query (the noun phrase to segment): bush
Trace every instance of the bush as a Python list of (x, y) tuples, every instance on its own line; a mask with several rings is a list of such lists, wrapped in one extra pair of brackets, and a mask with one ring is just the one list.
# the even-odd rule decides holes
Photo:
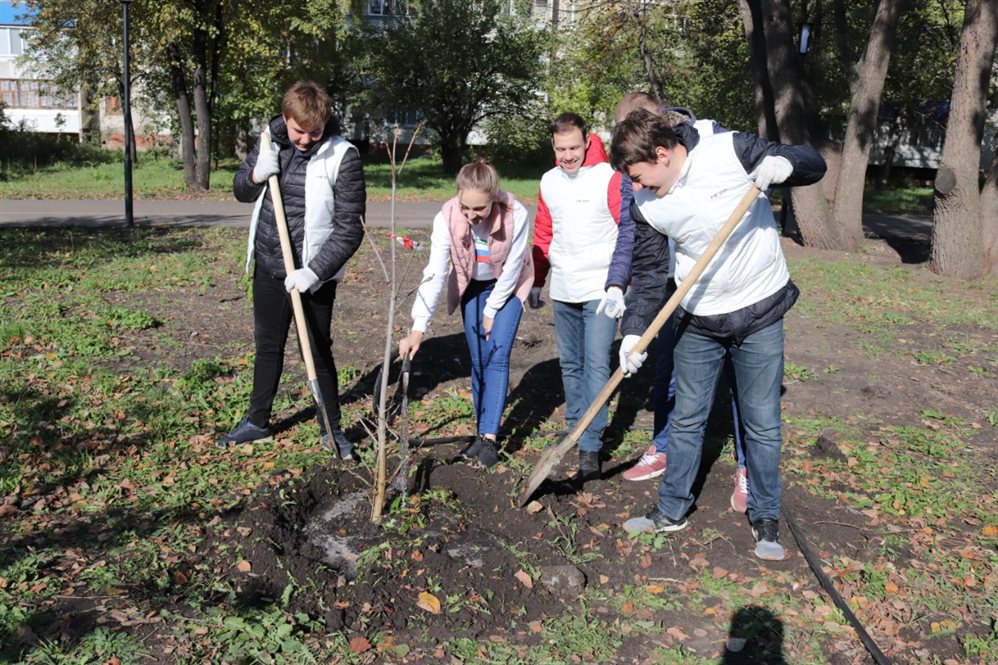
[(533, 173), (542, 173), (553, 165), (553, 155), (548, 130), (548, 121), (539, 115), (528, 111), (521, 115), (493, 119), (485, 122), (484, 131), (490, 138), (490, 143), (475, 147), (475, 152), (493, 162), (504, 176), (523, 175), (525, 170)]
[(24, 123), (14, 124), (6, 115), (2, 104), (0, 104), (0, 179), (6, 179), (11, 175), (34, 170), (60, 162), (66, 162), (74, 166), (79, 166), (120, 161), (123, 156), (113, 151), (109, 151), (99, 146), (79, 143), (73, 135), (47, 134), (30, 131)]

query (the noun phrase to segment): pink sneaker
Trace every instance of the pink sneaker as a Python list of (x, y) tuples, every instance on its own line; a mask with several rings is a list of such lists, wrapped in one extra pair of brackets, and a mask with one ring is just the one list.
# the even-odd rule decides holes
[(731, 508), (735, 511), (741, 513), (746, 513), (749, 493), (747, 474), (747, 468), (737, 468), (735, 476), (735, 483), (734, 490), (731, 495), (730, 502)]
[(660, 476), (664, 473), (666, 466), (666, 454), (662, 453), (657, 453), (653, 444), (642, 456), (638, 463), (629, 469), (623, 472), (622, 476), (625, 480), (634, 481), (639, 481), (654, 478)]

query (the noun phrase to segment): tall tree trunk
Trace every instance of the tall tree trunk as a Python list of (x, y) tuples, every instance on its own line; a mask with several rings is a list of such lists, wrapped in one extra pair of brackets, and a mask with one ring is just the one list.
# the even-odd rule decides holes
[[(994, 165), (983, 193), (979, 187), (980, 148), (983, 135), (987, 93), (998, 37), (998, 3), (993, 0), (968, 0), (957, 59), (950, 110), (942, 156), (935, 182), (936, 191), (930, 268), (939, 274), (966, 279), (974, 278), (994, 268), (994, 255), (988, 249), (990, 265), (985, 264), (985, 242), (991, 239), (995, 222)], [(992, 216), (986, 220), (985, 213)]]
[[(208, 45), (207, 27), (200, 23), (194, 29), (193, 53), (196, 64), (193, 79), (193, 89), (194, 108), (197, 125), (196, 164), (196, 190), (208, 190), (210, 183), (211, 149), (211, 117), (207, 79)], [(198, 2), (203, 21), (205, 8)]]
[(750, 48), (752, 72), (758, 123), (757, 128), (758, 135), (777, 142), (779, 137), (776, 121), (772, 87), (770, 84), (766, 66), (767, 58), (765, 39), (762, 28), (761, 9), (758, 3), (749, 4), (748, 0), (737, 0), (742, 17), (747, 40)]
[(445, 172), (450, 175), (456, 175), (461, 168), (466, 140), (466, 136), (461, 136), (459, 132), (450, 132), (446, 133), (440, 132), (440, 141), (441, 157)]
[(647, 48), (647, 28), (644, 16), (648, 9), (648, 2), (644, 0), (639, 0), (630, 12), (634, 25), (638, 32), (638, 49), (645, 68), (647, 78), (650, 86), (655, 96), (664, 103), (668, 103), (664, 91), (661, 81), (658, 77), (653, 59)]
[[(787, 0), (746, 0), (749, 6), (753, 33), (761, 31), (766, 53), (765, 69), (760, 68), (772, 88), (773, 108), (779, 140), (794, 144), (813, 143), (822, 148), (823, 137), (818, 128), (812, 93), (800, 75), (800, 67), (793, 39), (792, 18)], [(833, 224), (821, 184), (790, 189), (790, 198), (797, 225), (805, 245), (829, 249), (842, 247), (841, 233)]]
[(210, 183), (211, 145), (211, 116), (209, 109), (204, 67), (199, 66), (195, 69), (193, 93), (195, 112), (197, 123), (196, 162), (196, 188), (200, 190), (208, 190)]
[(996, 152), (992, 160), (991, 166), (981, 194), (980, 204), (981, 210), (983, 250), (983, 272), (990, 274), (998, 274), (998, 152)]
[(904, 0), (880, 0), (863, 56), (855, 68), (856, 75), (842, 153), (842, 168), (838, 175), (833, 206), (833, 222), (840, 231), (845, 250), (857, 251), (863, 238), (862, 220), (866, 170), (869, 162), (869, 155), (876, 128), (880, 100), (894, 46), (898, 17)]
[(170, 64), (171, 85), (177, 110), (181, 133), (180, 141), (181, 152), (184, 174), (185, 188), (192, 189), (196, 183), (195, 154), (195, 136), (191, 104), (183, 72), (180, 65), (180, 60), (178, 59)]

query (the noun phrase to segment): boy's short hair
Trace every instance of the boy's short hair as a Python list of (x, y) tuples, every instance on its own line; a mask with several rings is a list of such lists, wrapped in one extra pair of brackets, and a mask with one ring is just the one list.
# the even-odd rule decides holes
[(613, 131), (610, 157), (612, 166), (618, 171), (627, 172), (628, 167), (641, 162), (655, 162), (657, 158), (655, 148), (660, 147), (672, 149), (680, 142), (678, 136), (668, 121), (659, 114), (652, 113), (640, 107), (628, 115)]
[(552, 137), (556, 134), (569, 132), (573, 129), (578, 129), (582, 134), (583, 138), (587, 137), (589, 133), (587, 125), (583, 118), (577, 114), (570, 112), (566, 112), (559, 115), (549, 126), (549, 133)]
[(644, 109), (652, 113), (662, 113), (663, 103), (659, 99), (650, 93), (639, 91), (635, 91), (626, 94), (620, 101), (617, 106), (614, 113), (614, 118), (624, 119), (632, 112), (640, 108)]
[(325, 125), (331, 116), (331, 99), (322, 87), (313, 81), (301, 80), (293, 84), (285, 93), (282, 100), (281, 110), (285, 117), (293, 119), (305, 128), (313, 128)]
[(495, 167), (485, 159), (478, 158), (463, 166), (457, 175), (456, 184), (458, 192), (466, 190), (476, 190), (485, 192), (490, 195), (493, 199), (497, 198), (500, 192), (500, 180), (499, 175)]

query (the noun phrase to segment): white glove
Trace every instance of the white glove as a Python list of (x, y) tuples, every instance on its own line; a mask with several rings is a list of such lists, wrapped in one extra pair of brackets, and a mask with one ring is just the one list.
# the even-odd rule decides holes
[(767, 190), (771, 185), (785, 182), (793, 172), (793, 167), (789, 160), (781, 156), (774, 156), (770, 155), (763, 158), (759, 164), (749, 175), (759, 189), (763, 191)]
[(612, 319), (619, 319), (626, 309), (624, 294), (621, 288), (612, 286), (607, 289), (596, 310), (597, 315), (603, 314)]
[(632, 354), (630, 353), (640, 338), (638, 335), (625, 335), (622, 340), (619, 351), (620, 367), (623, 368), (625, 377), (629, 377), (636, 373), (647, 358), (648, 354), (646, 351), (639, 354)]
[(270, 150), (261, 150), (258, 155), (252, 174), (253, 179), (256, 184), (261, 185), (266, 184), (270, 176), (279, 173), (279, 168), (277, 154)]
[(528, 297), (528, 304), (532, 309), (536, 309), (541, 307), (543, 303), (541, 299), (541, 287), (531, 287)]
[(318, 283), (318, 276), (310, 269), (306, 267), (294, 271), (287, 276), (284, 282), (286, 290), (290, 293), (292, 290), (296, 290), (300, 293), (305, 293)]

